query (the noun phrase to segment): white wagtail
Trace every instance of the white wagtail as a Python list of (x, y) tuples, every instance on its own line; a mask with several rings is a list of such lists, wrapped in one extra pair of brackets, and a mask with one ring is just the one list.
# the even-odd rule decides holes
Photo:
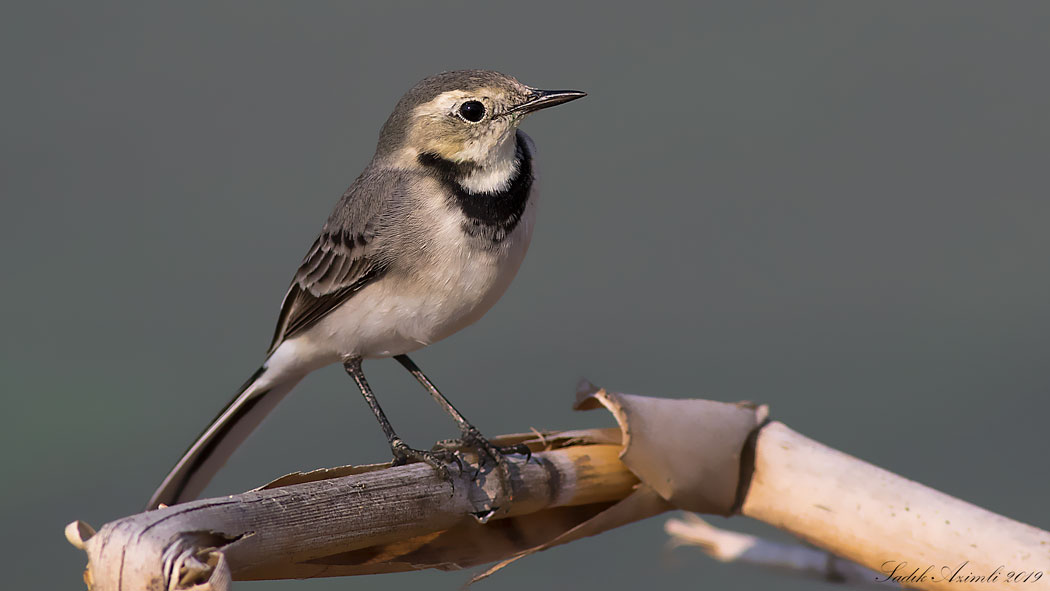
[(183, 455), (148, 502), (150, 508), (194, 499), (235, 449), (291, 389), (310, 371), (341, 361), (376, 416), (390, 444), (396, 465), (411, 459), (426, 461), (447, 476), (448, 453), (411, 449), (395, 434), (362, 373), (361, 359), (393, 357), (409, 371), (455, 420), (462, 434), (458, 442), (500, 462), (500, 454), (520, 450), (495, 448), (450, 404), (406, 354), (448, 336), (478, 320), (505, 291), (522, 262), (531, 237), (535, 217), (533, 143), (517, 126), (528, 113), (586, 96), (577, 90), (537, 90), (495, 71), (468, 70), (443, 73), (421, 81), (401, 98), (381, 131), (374, 159), (343, 195), (300, 266), (283, 301), (276, 330), (264, 363)]

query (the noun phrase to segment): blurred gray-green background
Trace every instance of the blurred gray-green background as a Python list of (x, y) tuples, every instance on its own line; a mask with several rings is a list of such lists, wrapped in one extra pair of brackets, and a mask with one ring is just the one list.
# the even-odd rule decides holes
[[(532, 85), (584, 89), (589, 98), (534, 116), (523, 127), (538, 143), (544, 200), (531, 252), (509, 293), (479, 324), (416, 355), (418, 363), (486, 433), (612, 424), (605, 414), (570, 412), (574, 383), (581, 376), (622, 392), (768, 402), (775, 417), (815, 439), (1012, 518), (1049, 528), (1046, 414), (1050, 409), (1050, 76), (1050, 5), (1045, 2), (609, 2), (588, 6), (528, 0), (511, 3), (188, 2), (172, 3), (5, 2), (0, 17), (2, 96), (0, 167), (4, 329), (1, 354), (4, 554), (10, 588), (78, 589), (84, 558), (61, 537), (63, 524), (81, 518), (96, 526), (138, 510), (171, 463), (262, 359), (284, 289), (332, 205), (370, 158), (380, 126), (400, 95), (420, 78), (438, 71), (477, 66), (505, 71)], [(812, 589), (810, 584), (665, 548), (660, 518), (522, 560), (482, 586), (495, 589), (608, 588)], [(231, 460), (208, 494), (235, 493), (296, 469), (385, 460), (389, 455), (379, 429), (349, 380), (335, 367), (311, 375)], [(394, 361), (365, 365), (397, 429), (418, 446), (455, 434), (451, 423)], [(466, 574), (428, 572), (356, 579), (241, 584), (247, 590), (457, 588)], [(772, 530), (738, 519), (725, 524), (768, 534)]]

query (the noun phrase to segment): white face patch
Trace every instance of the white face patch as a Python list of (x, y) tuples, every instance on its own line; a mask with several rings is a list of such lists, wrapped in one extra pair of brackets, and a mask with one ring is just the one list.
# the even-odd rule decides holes
[(415, 108), (414, 113), (417, 117), (422, 116), (445, 115), (454, 116), (459, 105), (468, 100), (478, 100), (484, 104), (487, 109), (491, 110), (493, 106), (491, 99), (488, 99), (486, 95), (491, 94), (486, 92), (470, 93), (460, 90), (455, 90), (442, 93), (430, 101)]
[[(513, 141), (516, 118), (498, 118), (494, 120), (490, 116), (500, 108), (496, 100), (499, 96), (497, 89), (483, 89), (470, 92), (461, 90), (445, 91), (430, 101), (415, 108), (413, 112), (413, 147), (420, 151), (432, 151), (442, 157), (455, 162), (472, 162), (484, 168), (502, 168), (503, 172), (493, 172), (499, 181), (477, 181), (489, 185), (505, 180), (507, 166), (513, 166)], [(469, 101), (478, 101), (484, 105), (486, 112), (484, 118), (477, 122), (471, 122), (462, 118), (459, 111), (463, 104)], [(503, 161), (507, 156), (507, 143), (509, 143), (509, 164)]]

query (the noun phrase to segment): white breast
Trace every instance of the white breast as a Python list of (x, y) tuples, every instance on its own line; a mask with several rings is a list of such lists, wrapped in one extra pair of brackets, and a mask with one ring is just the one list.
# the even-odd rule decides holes
[(462, 230), (463, 214), (437, 202), (430, 216), (435, 232), (432, 239), (420, 247), (430, 249), (414, 273), (386, 275), (363, 289), (313, 327), (294, 339), (296, 357), (312, 359), (311, 365), (323, 365), (353, 356), (370, 358), (385, 357), (411, 352), (450, 335), (480, 319), (506, 291), (522, 262), (531, 239), (536, 207), (533, 193), (520, 221), (498, 250), (480, 250)]

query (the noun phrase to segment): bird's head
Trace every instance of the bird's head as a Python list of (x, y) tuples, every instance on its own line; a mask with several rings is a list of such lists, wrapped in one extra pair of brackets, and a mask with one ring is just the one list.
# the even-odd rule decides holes
[(513, 153), (515, 130), (525, 116), (537, 110), (567, 102), (585, 96), (583, 92), (571, 90), (541, 90), (524, 85), (514, 78), (494, 71), (476, 70), (463, 70), (443, 73), (424, 79), (403, 96), (386, 122), (381, 133), (377, 156), (395, 162), (411, 163), (423, 155), (434, 157), (457, 164), (483, 168)]

